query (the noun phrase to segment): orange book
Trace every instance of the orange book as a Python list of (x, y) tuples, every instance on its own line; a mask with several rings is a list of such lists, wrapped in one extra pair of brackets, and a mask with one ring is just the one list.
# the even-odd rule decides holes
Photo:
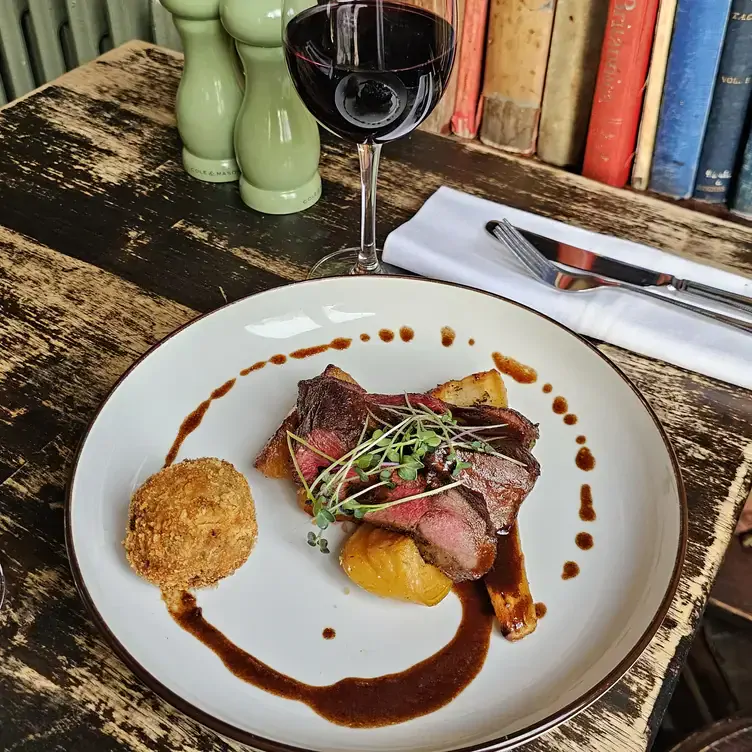
[(480, 105), (480, 91), (483, 69), (483, 61), (489, 0), (465, 0), (465, 8), (458, 60), (457, 81), (457, 88), (453, 114), (451, 118), (451, 128), (453, 133), (462, 138), (472, 139), (476, 137), (479, 127), (481, 114)]
[(636, 139), (652, 45), (659, 0), (611, 0), (606, 27), (589, 126), (582, 174), (612, 186), (623, 187), (629, 179), (635, 151)]

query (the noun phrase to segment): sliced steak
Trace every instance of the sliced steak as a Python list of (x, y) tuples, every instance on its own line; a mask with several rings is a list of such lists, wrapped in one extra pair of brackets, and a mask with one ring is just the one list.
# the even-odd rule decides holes
[(520, 506), (533, 487), (540, 473), (540, 466), (534, 456), (517, 441), (496, 441), (493, 445), (496, 451), (522, 464), (493, 455), (459, 449), (455, 450), (458, 460), (471, 463), (471, 467), (462, 469), (457, 477), (452, 477), (451, 472), (454, 467), (454, 462), (447, 462), (448, 449), (444, 447), (426, 458), (427, 464), (447, 481), (459, 479), (463, 482), (463, 486), (479, 494), (483, 498), (494, 531), (508, 530), (515, 521)]
[(493, 426), (505, 423), (505, 428), (475, 430), (479, 435), (485, 438), (492, 436), (498, 436), (518, 441), (527, 449), (531, 449), (539, 437), (538, 427), (520, 413), (510, 408), (499, 408), (488, 406), (475, 406), (471, 407), (451, 407), (453, 417), (457, 419), (460, 424), (471, 426)]
[(493, 564), (496, 553), (496, 542), (484, 502), (478, 494), (462, 487), (455, 487), (444, 492), (402, 503), (381, 511), (366, 513), (365, 520), (372, 524), (410, 534), (416, 542), (425, 560), (435, 565), (455, 582), (478, 579), (484, 575)]
[[(368, 417), (368, 405), (363, 388), (330, 376), (322, 375), (309, 380), (300, 381), (298, 387), (298, 397), (296, 410), (298, 418), (298, 435), (319, 451), (333, 459), (338, 459), (356, 446)], [(297, 442), (295, 449), (295, 455), (302, 474), (308, 482), (313, 480), (321, 469), (330, 463), (326, 458)]]

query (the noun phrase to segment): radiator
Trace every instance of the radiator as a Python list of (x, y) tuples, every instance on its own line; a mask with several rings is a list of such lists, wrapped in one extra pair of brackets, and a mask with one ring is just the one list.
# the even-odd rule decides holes
[(180, 41), (170, 15), (157, 0), (0, 0), (0, 104), (16, 98), (71, 69), (87, 62), (113, 47), (133, 39), (141, 39), (179, 50)]

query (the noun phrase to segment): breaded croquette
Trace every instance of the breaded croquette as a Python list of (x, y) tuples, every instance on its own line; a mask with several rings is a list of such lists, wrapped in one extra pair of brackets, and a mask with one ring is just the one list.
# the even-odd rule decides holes
[(159, 587), (163, 592), (211, 586), (232, 573), (246, 561), (256, 541), (257, 525), (254, 505), (247, 479), (228, 462), (213, 457), (181, 461), (154, 474), (136, 491), (131, 500), (128, 530), (124, 544), (128, 561), (136, 573)]

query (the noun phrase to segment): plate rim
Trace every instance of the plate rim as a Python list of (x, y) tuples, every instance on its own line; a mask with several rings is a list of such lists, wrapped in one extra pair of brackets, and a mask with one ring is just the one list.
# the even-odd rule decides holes
[[(612, 361), (583, 336), (552, 318), (524, 304), (500, 295), (462, 284), (398, 274), (394, 275), (366, 275), (365, 279), (378, 280), (402, 279), (414, 283), (458, 288), (496, 299), (523, 309), (552, 324), (578, 340), (605, 362), (628, 385), (650, 416), (668, 452), (677, 485), (680, 510), (679, 539), (671, 577), (659, 607), (642, 635), (625, 657), (606, 676), (568, 705), (537, 722), (487, 742), (453, 748), (452, 752), (503, 752), (535, 738), (577, 715), (602, 696), (626, 674), (645, 651), (666, 617), (679, 585), (688, 543), (688, 505), (681, 469), (674, 449), (655, 411), (629, 377)], [(275, 741), (242, 729), (203, 710), (167, 687), (132, 656), (111, 630), (90, 595), (80, 568), (73, 541), (72, 524), (72, 491), (83, 449), (94, 425), (118, 388), (140, 364), (166, 343), (192, 325), (225, 309), (282, 289), (317, 285), (354, 278), (342, 275), (322, 278), (301, 280), (248, 295), (201, 314), (184, 323), (150, 347), (123, 372), (101, 401), (79, 441), (69, 475), (66, 489), (64, 522), (66, 549), (76, 589), (95, 625), (115, 654), (144, 686), (189, 718), (219, 735), (263, 752), (316, 752), (307, 748)]]

